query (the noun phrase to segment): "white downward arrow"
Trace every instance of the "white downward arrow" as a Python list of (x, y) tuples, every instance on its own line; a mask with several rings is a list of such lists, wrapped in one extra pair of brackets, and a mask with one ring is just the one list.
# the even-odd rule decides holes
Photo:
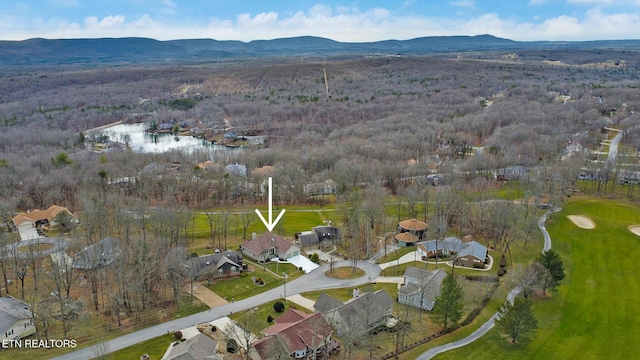
[(268, 179), (268, 216), (269, 218), (268, 223), (258, 209), (255, 209), (255, 211), (258, 215), (264, 224), (267, 228), (270, 233), (279, 221), (285, 212), (283, 208), (280, 213), (273, 222), (272, 218), (272, 179), (270, 176)]

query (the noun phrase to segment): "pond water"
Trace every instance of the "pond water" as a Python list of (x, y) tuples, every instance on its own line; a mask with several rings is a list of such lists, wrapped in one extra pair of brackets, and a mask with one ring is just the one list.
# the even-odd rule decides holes
[(223, 150), (227, 151), (232, 150), (224, 146), (211, 144), (209, 141), (188, 136), (174, 136), (171, 134), (152, 134), (144, 132), (147, 126), (147, 123), (121, 124), (102, 129), (97, 133), (109, 136), (109, 140), (128, 144), (135, 152), (154, 153), (165, 152), (171, 150), (180, 150), (189, 151), (198, 148), (207, 148), (211, 150)]

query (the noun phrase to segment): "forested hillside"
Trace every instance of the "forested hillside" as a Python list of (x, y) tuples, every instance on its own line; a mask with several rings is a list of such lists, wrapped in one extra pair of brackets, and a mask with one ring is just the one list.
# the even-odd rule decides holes
[[(0, 105), (2, 177), (1, 197), (18, 209), (40, 208), (56, 202), (81, 209), (80, 199), (85, 193), (118, 191), (105, 185), (105, 179), (135, 177), (147, 163), (179, 161), (189, 176), (194, 175), (193, 164), (207, 160), (245, 163), (249, 170), (265, 165), (276, 166), (276, 176), (298, 184), (334, 179), (344, 192), (355, 184), (385, 182), (392, 192), (397, 192), (399, 179), (441, 171), (457, 178), (462, 170), (487, 171), (510, 165), (555, 165), (572, 137), (594, 150), (599, 145), (603, 126), (627, 127), (637, 122), (639, 70), (622, 59), (579, 65), (540, 61), (518, 61), (517, 53), (491, 60), (420, 57), (389, 57), (320, 62), (289, 59), (280, 63), (253, 61), (186, 66), (25, 69), (3, 69), (0, 81)], [(147, 154), (124, 152), (100, 154), (89, 152), (79, 133), (113, 122), (153, 122), (191, 120), (197, 124), (216, 123), (268, 136), (267, 147), (229, 153), (225, 159), (214, 159), (201, 148), (188, 153)], [(160, 194), (146, 199), (162, 203), (170, 195), (185, 200), (184, 206), (201, 207), (207, 195), (188, 183), (188, 196), (153, 189), (158, 186), (175, 188), (168, 176), (159, 184), (147, 183), (145, 193)], [(190, 108), (178, 109), (170, 101), (180, 99), (197, 99)], [(70, 166), (55, 164), (51, 158), (61, 152), (69, 156)], [(301, 191), (295, 192), (290, 201), (305, 201)], [(471, 147), (484, 147), (485, 151), (472, 151)]]

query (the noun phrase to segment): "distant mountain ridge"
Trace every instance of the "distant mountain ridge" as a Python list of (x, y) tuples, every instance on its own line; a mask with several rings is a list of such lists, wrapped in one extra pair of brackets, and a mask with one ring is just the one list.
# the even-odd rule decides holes
[(306, 36), (246, 42), (236, 41), (223, 41), (211, 39), (190, 39), (161, 41), (148, 38), (129, 37), (125, 38), (71, 39), (47, 39), (37, 38), (20, 41), (0, 41), (0, 66), (15, 65), (67, 64), (78, 63), (128, 63), (182, 61), (291, 56), (379, 55), (412, 55), (453, 52), (511, 50), (558, 49), (593, 49), (640, 50), (640, 40), (625, 40), (570, 42), (520, 42), (488, 35), (476, 36), (442, 36), (424, 37), (407, 40), (387, 40), (361, 43), (341, 42), (320, 37)]

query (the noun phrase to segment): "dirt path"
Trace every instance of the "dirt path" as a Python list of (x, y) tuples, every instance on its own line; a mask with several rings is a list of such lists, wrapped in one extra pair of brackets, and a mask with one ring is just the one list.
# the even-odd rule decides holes
[[(198, 299), (204, 303), (211, 308), (213, 308), (229, 303), (227, 301), (200, 283), (194, 283), (193, 288), (193, 295)], [(190, 286), (186, 286), (184, 290), (188, 293), (190, 293)]]

